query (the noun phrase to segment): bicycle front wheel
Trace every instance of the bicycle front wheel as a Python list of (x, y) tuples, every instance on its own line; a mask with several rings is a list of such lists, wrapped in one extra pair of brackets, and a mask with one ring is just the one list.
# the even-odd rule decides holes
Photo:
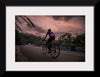
[(45, 55), (46, 55), (47, 51), (47, 47), (48, 46), (44, 45), (42, 47), (42, 54)]
[(52, 50), (51, 54), (52, 58), (56, 59), (60, 54), (60, 47), (53, 47)]

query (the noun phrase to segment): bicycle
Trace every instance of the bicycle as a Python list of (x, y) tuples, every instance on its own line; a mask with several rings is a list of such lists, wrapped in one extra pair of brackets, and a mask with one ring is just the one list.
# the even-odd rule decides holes
[(52, 58), (56, 59), (60, 54), (60, 47), (53, 44), (53, 41), (52, 44), (51, 53), (48, 53), (48, 48), (46, 43), (47, 41), (45, 39), (42, 45), (42, 51), (43, 55), (50, 54)]

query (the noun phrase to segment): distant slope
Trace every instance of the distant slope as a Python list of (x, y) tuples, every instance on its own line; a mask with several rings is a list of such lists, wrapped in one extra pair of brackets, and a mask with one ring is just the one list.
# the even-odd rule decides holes
[(25, 33), (20, 33), (20, 32), (16, 30), (16, 45), (17, 45), (30, 44), (28, 43), (32, 44), (36, 44), (42, 40), (40, 40), (41, 38), (31, 34)]

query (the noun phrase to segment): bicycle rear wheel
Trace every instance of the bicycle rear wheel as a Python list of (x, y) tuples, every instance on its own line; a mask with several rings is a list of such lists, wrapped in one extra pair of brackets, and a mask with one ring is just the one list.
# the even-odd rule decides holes
[(51, 54), (52, 58), (56, 59), (60, 54), (60, 47), (58, 47), (54, 46), (52, 49), (52, 50)]

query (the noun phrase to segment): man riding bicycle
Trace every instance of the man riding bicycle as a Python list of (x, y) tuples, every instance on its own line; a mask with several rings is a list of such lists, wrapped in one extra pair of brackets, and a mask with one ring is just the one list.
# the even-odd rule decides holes
[(47, 32), (45, 37), (44, 40), (46, 39), (47, 35), (49, 35), (49, 38), (46, 44), (47, 44), (48, 48), (48, 53), (51, 53), (52, 44), (51, 44), (54, 39), (55, 41), (55, 35), (52, 31), (51, 33), (51, 29), (48, 29), (48, 32)]

